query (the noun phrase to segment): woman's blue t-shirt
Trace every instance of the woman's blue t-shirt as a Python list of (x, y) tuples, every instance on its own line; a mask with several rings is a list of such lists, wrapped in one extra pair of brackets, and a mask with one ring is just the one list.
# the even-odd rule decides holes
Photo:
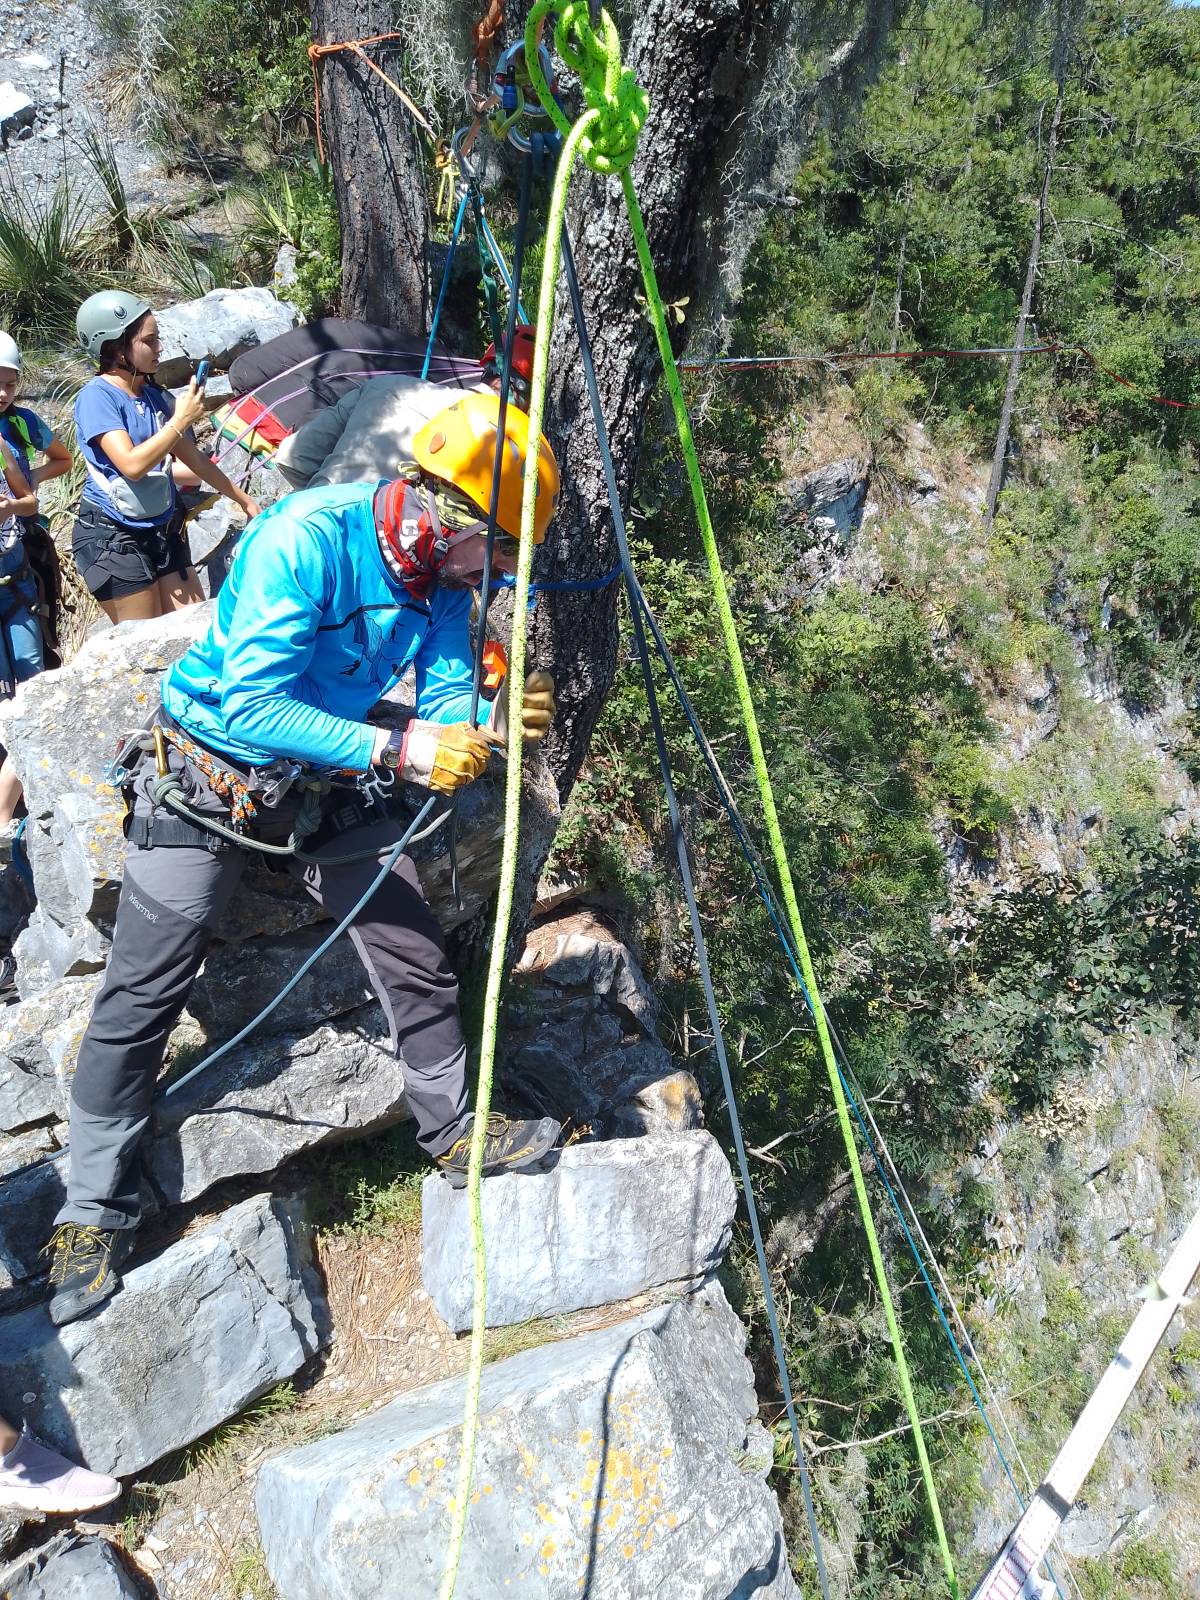
[[(78, 445), (85, 462), (108, 483), (120, 478), (121, 474), (100, 447), (99, 440), (108, 432), (124, 429), (135, 447), (151, 438), (174, 414), (170, 397), (159, 387), (147, 383), (138, 396), (132, 397), (99, 375), (83, 386), (75, 402), (74, 415)], [(170, 506), (162, 516), (151, 519), (132, 519), (121, 514), (93, 472), (89, 471), (82, 496), (112, 519), (133, 527), (158, 527), (169, 521), (175, 510), (176, 493), (172, 482)]]

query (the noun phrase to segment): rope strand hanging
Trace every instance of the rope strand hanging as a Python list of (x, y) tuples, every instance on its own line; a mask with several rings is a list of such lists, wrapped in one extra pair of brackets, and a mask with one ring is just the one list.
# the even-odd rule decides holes
[(313, 75), (315, 127), (318, 160), (325, 165), (325, 155), (322, 135), (320, 83), (317, 63), (322, 59), (343, 52), (351, 52), (372, 72), (380, 78), (399, 99), (428, 137), (436, 150), (440, 148), (444, 141), (430, 121), (401, 86), (368, 57), (365, 47), (403, 38), (399, 32), (389, 32), (352, 40), (322, 44), (311, 44), (306, 48)]

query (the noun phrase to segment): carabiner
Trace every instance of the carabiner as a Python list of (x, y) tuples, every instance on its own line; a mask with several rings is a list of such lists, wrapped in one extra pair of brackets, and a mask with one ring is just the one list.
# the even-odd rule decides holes
[(164, 733), (162, 726), (156, 723), (152, 730), (152, 735), (156, 766), (156, 774), (159, 779), (169, 776), (169, 767)]
[[(536, 94), (532, 94), (532, 83), (525, 65), (525, 44), (518, 40), (499, 56), (493, 80), (493, 97), (500, 108), (489, 120), (491, 131), (498, 140), (507, 139), (520, 153), (527, 154), (531, 148), (530, 138), (517, 127), (522, 118), (545, 121), (547, 114)], [(553, 62), (547, 46), (539, 44), (538, 55), (543, 75), (552, 92), (555, 86)]]

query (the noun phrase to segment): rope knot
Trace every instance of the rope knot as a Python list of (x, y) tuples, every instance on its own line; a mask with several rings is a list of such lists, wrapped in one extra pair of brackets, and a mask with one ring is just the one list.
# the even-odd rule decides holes
[(571, 125), (554, 99), (537, 62), (536, 42), (543, 20), (552, 10), (556, 12), (554, 43), (558, 55), (579, 78), (587, 111), (581, 120), (588, 125), (578, 148), (589, 169), (603, 175), (617, 174), (630, 168), (636, 152), (638, 139), (648, 113), (648, 97), (631, 70), (622, 65), (620, 39), (608, 10), (600, 9), (599, 30), (593, 28), (588, 0), (538, 0), (529, 17), (526, 34), (526, 58), (532, 82), (545, 109), (565, 136)]

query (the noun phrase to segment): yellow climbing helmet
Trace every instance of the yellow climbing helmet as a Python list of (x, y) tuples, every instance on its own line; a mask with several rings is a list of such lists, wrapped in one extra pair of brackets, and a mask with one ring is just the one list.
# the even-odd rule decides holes
[[(500, 403), (496, 394), (471, 392), (435, 416), (417, 434), (413, 442), (414, 457), (421, 468), (460, 491), (486, 515), (490, 504)], [(524, 465), (530, 448), (529, 418), (511, 402), (506, 413), (496, 526), (514, 539), (520, 536)], [(543, 435), (537, 438), (537, 491), (533, 538), (540, 545), (556, 510), (561, 478), (554, 453)]]

